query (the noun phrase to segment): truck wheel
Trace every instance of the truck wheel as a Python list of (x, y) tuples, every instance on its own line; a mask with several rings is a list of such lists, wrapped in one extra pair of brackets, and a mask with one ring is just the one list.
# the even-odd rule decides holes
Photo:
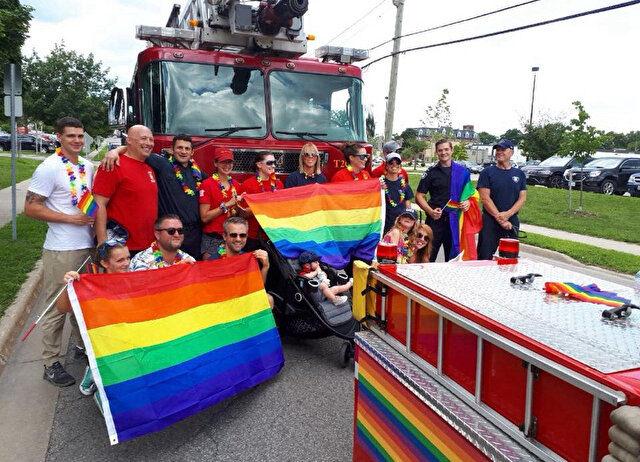
[(563, 182), (563, 178), (559, 175), (553, 175), (548, 181), (548, 186), (551, 188), (562, 188)]
[(611, 180), (607, 179), (602, 183), (601, 188), (600, 187), (602, 193), (606, 195), (613, 195), (615, 191), (615, 183)]

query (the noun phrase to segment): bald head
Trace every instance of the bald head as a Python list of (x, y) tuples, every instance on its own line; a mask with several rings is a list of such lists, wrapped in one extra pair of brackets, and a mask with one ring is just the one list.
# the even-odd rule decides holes
[(134, 125), (127, 130), (127, 153), (129, 156), (142, 161), (150, 155), (153, 149), (154, 143), (153, 135), (150, 129), (143, 125)]

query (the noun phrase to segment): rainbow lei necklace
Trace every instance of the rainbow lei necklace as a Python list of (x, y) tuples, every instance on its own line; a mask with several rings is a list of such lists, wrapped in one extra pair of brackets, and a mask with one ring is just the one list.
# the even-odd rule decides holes
[(227, 180), (229, 184), (229, 188), (226, 190), (223, 184), (218, 173), (212, 174), (212, 178), (217, 182), (223, 198), (225, 201), (228, 197), (228, 191), (230, 190), (233, 198), (237, 198), (237, 192), (231, 177), (227, 175)]
[[(56, 153), (60, 158), (66, 170), (69, 180), (71, 200), (73, 206), (77, 206), (78, 202), (78, 192), (76, 184), (76, 178), (72, 162), (62, 153), (61, 148), (57, 148)], [(81, 195), (88, 191), (85, 167), (82, 161), (78, 160), (78, 165), (80, 184), (80, 189)]]
[(224, 243), (221, 243), (218, 248), (217, 254), (218, 253), (220, 259), (223, 259), (227, 257), (227, 253), (226, 248)]
[[(276, 181), (275, 175), (271, 175), (269, 179), (270, 187), (271, 191), (273, 192), (277, 190)], [(263, 180), (261, 178), (259, 172), (256, 176), (256, 178), (262, 192), (266, 191), (264, 190)]]
[[(168, 160), (172, 165), (175, 177), (177, 178), (180, 183), (185, 194), (191, 196), (195, 196), (195, 192), (190, 186), (185, 183), (184, 177), (180, 168), (180, 164), (177, 162), (173, 156), (170, 156)], [(190, 162), (192, 174), (196, 182), (196, 189), (199, 191), (202, 180), (202, 173), (199, 167), (195, 161), (191, 160)]]
[[(383, 174), (380, 178), (381, 184), (385, 192), (386, 199), (391, 207), (394, 208), (399, 205), (389, 196), (389, 190), (388, 186), (386, 182), (387, 180)], [(406, 188), (406, 182), (403, 176), (400, 174), (400, 187), (399, 191), (400, 199), (399, 197), (400, 203), (403, 203), (405, 198), (406, 192), (405, 194)]]
[[(353, 173), (353, 168), (349, 163), (346, 167), (347, 169), (351, 174), (354, 181), (358, 181), (360, 178), (357, 176), (358, 175)], [(363, 176), (364, 181), (365, 180), (369, 179), (368, 173), (366, 171), (362, 170), (361, 172)]]
[[(151, 246), (155, 263), (156, 268), (171, 266), (171, 264), (167, 264), (164, 260), (160, 249), (156, 241), (154, 241)], [(182, 257), (179, 251), (176, 254), (176, 255), (172, 264), (176, 264), (182, 260)]]

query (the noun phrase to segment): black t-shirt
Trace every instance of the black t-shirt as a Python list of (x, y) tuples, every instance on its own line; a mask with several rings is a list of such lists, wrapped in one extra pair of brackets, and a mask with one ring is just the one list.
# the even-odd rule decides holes
[(502, 212), (511, 208), (518, 199), (521, 191), (526, 190), (526, 175), (519, 169), (515, 168), (511, 168), (507, 170), (498, 168), (497, 166), (491, 166), (484, 169), (480, 174), (477, 185), (477, 189), (486, 188), (490, 190), (490, 197), (498, 211)]
[[(405, 196), (403, 201), (400, 201), (401, 180), (400, 178), (394, 181), (384, 179), (387, 186), (387, 192), (385, 192), (385, 201), (386, 205), (385, 214), (385, 233), (392, 227), (396, 219), (406, 208), (404, 201), (413, 199), (414, 195), (411, 187), (408, 182), (405, 182), (405, 186), (404, 190)], [(392, 206), (389, 202), (391, 199), (396, 205)]]
[(417, 191), (424, 194), (429, 194), (428, 205), (433, 208), (443, 208), (450, 198), (451, 167), (444, 167), (439, 164), (437, 164), (426, 171), (419, 183)]
[[(175, 214), (179, 216), (184, 225), (199, 226), (200, 222), (198, 189), (196, 187), (196, 181), (193, 175), (190, 166), (186, 168), (179, 164), (185, 184), (189, 186), (195, 193), (194, 195), (189, 195), (184, 192), (181, 182), (177, 179), (171, 163), (164, 157), (157, 154), (152, 154), (146, 159), (146, 163), (154, 169), (158, 186), (158, 216), (169, 214)], [(203, 179), (207, 176), (202, 173)]]
[(327, 181), (325, 176), (321, 173), (310, 177), (298, 171), (297, 172), (293, 172), (286, 177), (284, 184), (285, 188), (289, 188), (293, 187), (302, 186), (315, 183), (326, 183)]

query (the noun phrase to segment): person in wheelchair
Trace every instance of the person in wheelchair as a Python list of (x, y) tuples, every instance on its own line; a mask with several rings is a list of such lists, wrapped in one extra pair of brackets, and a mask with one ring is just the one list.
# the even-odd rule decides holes
[(299, 275), (317, 283), (318, 290), (322, 293), (325, 298), (337, 306), (344, 304), (349, 298), (345, 295), (340, 295), (350, 290), (353, 285), (353, 279), (349, 279), (347, 283), (339, 285), (331, 286), (331, 282), (326, 274), (319, 265), (320, 258), (314, 253), (310, 251), (301, 253), (298, 259), (300, 266), (300, 270)]

